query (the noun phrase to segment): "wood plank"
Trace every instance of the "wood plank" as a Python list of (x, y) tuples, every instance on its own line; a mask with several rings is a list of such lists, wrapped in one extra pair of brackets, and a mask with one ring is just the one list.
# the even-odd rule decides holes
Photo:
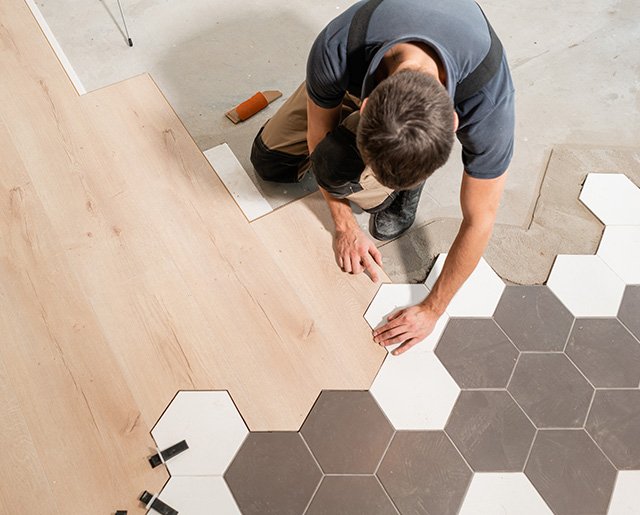
[[(22, 0), (5, 0), (0, 3), (0, 195), (0, 381), (1, 404), (13, 417), (1, 424), (2, 435), (17, 439), (21, 454), (11, 454), (1, 464), (0, 508), (10, 513), (42, 513), (23, 503), (33, 488), (54, 514), (109, 513), (120, 507), (142, 514), (134, 499), (144, 488), (158, 492), (167, 476), (162, 469), (151, 470), (145, 460), (153, 445), (149, 431), (178, 389), (228, 389), (251, 430), (297, 429), (322, 388), (368, 388), (385, 354), (374, 345), (362, 316), (377, 287), (365, 277), (344, 276), (334, 264), (330, 235), (320, 220), (328, 214), (315, 196), (275, 212), (250, 225), (150, 77), (145, 75), (78, 97)], [(15, 465), (19, 472), (6, 474)]]

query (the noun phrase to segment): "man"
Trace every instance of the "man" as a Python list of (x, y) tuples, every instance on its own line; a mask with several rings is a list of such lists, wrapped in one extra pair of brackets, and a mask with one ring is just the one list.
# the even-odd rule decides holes
[(395, 239), (412, 225), (424, 181), (448, 159), (455, 134), (462, 145), (463, 173), (460, 196), (463, 220), (440, 276), (425, 301), (394, 314), (385, 325), (374, 331), (374, 340), (383, 346), (402, 343), (394, 352), (398, 356), (429, 335), (450, 301), (477, 265), (490, 238), (513, 149), (514, 115), (514, 91), (503, 48), (478, 5), (471, 0), (371, 0), (357, 3), (327, 25), (314, 42), (307, 64), (307, 79), (257, 135), (252, 150), (252, 162), (262, 179), (283, 182), (298, 181), (311, 167), (335, 222), (334, 248), (338, 265), (346, 272), (356, 274), (365, 271), (377, 282), (375, 263), (381, 267), (381, 254), (355, 221), (348, 201), (371, 213), (369, 227), (371, 235), (380, 240)]

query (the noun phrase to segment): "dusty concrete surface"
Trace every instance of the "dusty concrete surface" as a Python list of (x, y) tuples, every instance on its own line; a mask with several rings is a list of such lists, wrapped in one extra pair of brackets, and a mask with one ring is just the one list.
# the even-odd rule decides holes
[[(557, 254), (594, 254), (598, 247), (604, 226), (578, 199), (584, 181), (588, 173), (623, 173), (640, 187), (640, 150), (616, 147), (598, 148), (587, 146), (564, 145), (554, 148), (549, 161), (531, 219), (523, 227), (502, 223), (496, 226), (493, 237), (485, 253), (486, 259), (503, 279), (518, 284), (543, 284), (546, 280)], [(423, 282), (438, 253), (447, 252), (456, 235), (460, 222), (459, 218), (435, 219), (402, 237), (381, 247), (385, 271), (394, 282)]]
[[(282, 99), (246, 123), (235, 126), (223, 116), (226, 110), (261, 89), (280, 89), (287, 97), (303, 78), (307, 52), (317, 32), (331, 19), (354, 2), (350, 0), (334, 0), (330, 2), (267, 0), (227, 2), (220, 0), (123, 0), (123, 6), (135, 47), (127, 48), (121, 30), (122, 25), (115, 0), (36, 0), (43, 13), (86, 88), (92, 90), (146, 71), (151, 74), (203, 150), (227, 141), (274, 208), (316, 188), (312, 179), (301, 185), (282, 186), (266, 184), (256, 179), (248, 162), (249, 145), (257, 129), (281, 103)], [(498, 222), (519, 226), (527, 223), (552, 146), (562, 144), (640, 146), (640, 58), (631, 49), (640, 38), (640, 3), (634, 0), (570, 0), (560, 3), (548, 0), (538, 2), (485, 0), (480, 2), (502, 40), (510, 62), (517, 91), (517, 117), (516, 150)], [(419, 212), (417, 226), (438, 218), (459, 216), (458, 195), (461, 165), (457, 146), (449, 163), (430, 179)]]

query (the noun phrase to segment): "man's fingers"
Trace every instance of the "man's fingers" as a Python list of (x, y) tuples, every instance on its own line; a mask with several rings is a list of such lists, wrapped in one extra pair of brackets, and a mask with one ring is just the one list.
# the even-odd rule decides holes
[(419, 342), (416, 338), (411, 338), (398, 347), (398, 348), (391, 352), (392, 355), (397, 356), (402, 354), (407, 351)]
[(344, 257), (346, 258), (341, 258), (343, 261), (343, 265), (342, 267), (345, 272), (349, 273), (353, 272), (352, 271), (351, 261), (349, 257)]
[(387, 319), (388, 321), (392, 321), (396, 319), (401, 316), (404, 312), (406, 310), (402, 309), (388, 316)]
[(379, 338), (383, 336), (387, 331), (388, 331), (403, 324), (400, 320), (391, 320), (382, 326), (378, 327), (373, 333), (374, 338)]
[(360, 260), (360, 256), (356, 255), (355, 255), (351, 257), (351, 272), (354, 274), (358, 274), (362, 272), (363, 270)]
[(382, 258), (380, 251), (373, 244), (371, 250), (370, 248), (370, 253), (373, 258), (378, 265), (378, 266), (383, 267)]
[(365, 270), (369, 273), (370, 277), (373, 282), (378, 282), (378, 274), (375, 268), (374, 263), (367, 255), (363, 256), (363, 257), (361, 262)]
[(383, 344), (388, 345), (388, 342), (390, 339), (402, 334), (406, 334), (406, 327), (402, 326), (398, 326), (394, 328), (387, 331), (380, 336), (379, 337)]

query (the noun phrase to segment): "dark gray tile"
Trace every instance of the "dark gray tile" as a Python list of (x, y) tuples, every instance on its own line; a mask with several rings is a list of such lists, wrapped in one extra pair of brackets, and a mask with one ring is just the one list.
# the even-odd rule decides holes
[(308, 416), (301, 429), (301, 433), (325, 473), (330, 474), (373, 474), (394, 432), (392, 427), (369, 392), (353, 391), (323, 391)]
[(593, 388), (564, 354), (542, 354), (522, 354), (519, 360), (508, 388), (513, 397), (536, 425), (540, 428), (575, 428), (583, 426), (593, 394)]
[(511, 472), (522, 471), (529, 450), (535, 434), (535, 428), (506, 391), (463, 391), (455, 405), (445, 430), (474, 470), (478, 472)]
[(597, 391), (586, 425), (587, 430), (605, 453), (618, 469), (633, 470), (640, 469), (640, 390), (601, 390)]
[(272, 433), (250, 433), (226, 472), (224, 477), (243, 515), (299, 515), (303, 512), (321, 479), (322, 474), (299, 434), (292, 432), (276, 432)]
[(305, 515), (399, 515), (374, 475), (368, 476), (325, 476)]
[(536, 438), (525, 471), (530, 480), (556, 515), (602, 515), (606, 514), (617, 473), (611, 464), (583, 430), (540, 430)]
[(598, 319), (577, 319), (569, 339), (566, 350), (567, 354), (594, 386), (599, 387), (607, 387), (636, 388), (640, 383), (640, 344), (618, 320), (613, 318), (602, 318)]
[(380, 466), (377, 475), (402, 515), (435, 514), (452, 514), (457, 513), (473, 474), (443, 431), (398, 431), (395, 436)]
[(435, 353), (461, 388), (502, 388), (506, 387), (519, 353), (493, 320), (489, 319), (454, 318), (450, 320), (436, 348)]
[(520, 351), (562, 351), (573, 322), (573, 317), (567, 309), (546, 286), (507, 286), (494, 315), (494, 319), (510, 338)]
[(618, 317), (623, 324), (634, 334), (636, 338), (640, 340), (640, 285), (630, 285), (626, 287), (625, 291), (618, 314)]

